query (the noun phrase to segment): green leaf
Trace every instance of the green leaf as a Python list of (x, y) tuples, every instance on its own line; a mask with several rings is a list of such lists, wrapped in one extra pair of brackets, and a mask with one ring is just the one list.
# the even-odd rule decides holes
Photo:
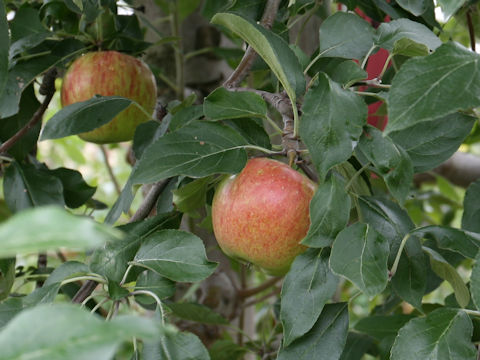
[(66, 247), (70, 249), (86, 249), (99, 246), (108, 240), (121, 237), (118, 231), (106, 226), (97, 223), (91, 219), (73, 215), (58, 207), (54, 206), (47, 206), (25, 210), (15, 215), (6, 221), (0, 224), (0, 257), (7, 257), (12, 256), (18, 253), (25, 254), (49, 250), (53, 250), (62, 247)]
[(406, 150), (413, 164), (415, 173), (431, 170), (445, 161), (456, 151), (470, 132), (477, 118), (457, 112), (431, 121), (420, 122), (402, 130), (390, 132), (388, 136), (397, 144)]
[(204, 116), (203, 105), (196, 105), (183, 108), (173, 114), (171, 118), (169, 129), (172, 131), (174, 131), (188, 124), (193, 121), (200, 119)]
[(348, 227), (339, 233), (332, 247), (332, 253), (330, 259), (330, 265), (333, 272), (346, 278), (351, 281), (363, 292), (371, 297), (383, 291), (387, 285), (388, 279), (388, 272), (387, 263), (389, 252), (389, 248), (388, 241), (371, 226), (359, 222)]
[(171, 229), (178, 228), (181, 219), (180, 214), (176, 212), (161, 214), (143, 221), (136, 222), (119, 227), (119, 229), (123, 231), (127, 234), (124, 239), (108, 242), (104, 248), (98, 249), (93, 254), (90, 262), (90, 266), (93, 271), (115, 281), (120, 282), (128, 266), (128, 262), (132, 261), (141, 244), (147, 237), (156, 232), (163, 229)]
[(448, 19), (457, 12), (457, 10), (461, 8), (467, 1), (468, 0), (437, 0), (437, 4), (442, 8), (443, 16), (447, 19)]
[(191, 233), (175, 230), (162, 230), (147, 237), (136, 254), (133, 263), (136, 265), (144, 267), (154, 271), (161, 275), (174, 281), (189, 282), (194, 282), (203, 280), (212, 274), (216, 268), (217, 264), (207, 260), (203, 243), (201, 239)]
[(129, 99), (117, 96), (96, 96), (88, 100), (72, 104), (63, 108), (59, 111), (48, 121), (43, 130), (40, 140), (55, 139), (86, 132), (97, 128), (109, 122), (120, 112), (134, 102)]
[(374, 44), (374, 37), (375, 33), (372, 26), (358, 15), (351, 13), (341, 12), (337, 12), (325, 20), (320, 27), (320, 54), (325, 57), (335, 57), (351, 59), (361, 59), (367, 54)]
[(429, 226), (418, 228), (411, 232), (411, 234), (416, 236), (433, 238), (436, 242), (438, 247), (442, 249), (454, 251), (468, 258), (475, 258), (480, 248), (480, 234), (470, 232), (445, 226), (433, 225)]
[[(401, 256), (397, 270), (391, 281), (393, 290), (404, 300), (420, 310), (421, 308), (422, 299), (427, 287), (427, 260), (422, 250), (422, 247), (419, 239), (415, 237), (410, 237), (406, 243), (404, 250)], [(392, 256), (397, 253), (391, 252)]]
[(294, 114), (296, 118), (296, 105), (295, 107), (297, 97), (302, 95), (305, 91), (305, 80), (302, 69), (298, 59), (285, 41), (277, 35), (261, 26), (232, 13), (218, 13), (212, 18), (211, 23), (224, 26), (239, 36), (251, 46), (262, 58), (268, 65), (279, 81), (283, 86), (289, 97), (294, 108)]
[(40, 21), (38, 11), (29, 7), (22, 7), (16, 12), (15, 17), (11, 23), (10, 27), (12, 31), (12, 41), (9, 52), (9, 58), (12, 63), (15, 56), (35, 47), (44, 41), (48, 37), (53, 34), (43, 26)]
[(210, 355), (211, 360), (240, 360), (244, 359), (244, 355), (249, 350), (244, 347), (238, 345), (234, 342), (230, 340), (218, 340), (211, 345), (208, 350)]
[(206, 203), (206, 194), (208, 185), (212, 179), (211, 177), (207, 177), (203, 178), (197, 179), (173, 191), (173, 202), (178, 210), (184, 213), (188, 213), (192, 216), (197, 217), (199, 216), (194, 211)]
[(63, 186), (61, 181), (47, 171), (42, 171), (35, 166), (30, 164), (21, 164), (14, 160), (5, 172), (4, 184), (4, 194), (5, 200), (9, 208), (14, 212), (18, 212), (31, 207), (55, 204), (62, 206), (64, 205)]
[(79, 207), (89, 200), (92, 197), (96, 190), (96, 187), (92, 187), (87, 184), (84, 180), (81, 173), (75, 170), (64, 168), (59, 168), (48, 171), (49, 173), (56, 177), (61, 181), (63, 188), (63, 195), (66, 205), (71, 208), (75, 208)]
[(252, 92), (239, 92), (229, 91), (224, 88), (218, 88), (208, 95), (205, 99), (203, 106), (205, 116), (210, 120), (219, 120), (249, 117), (256, 117), (265, 118), (267, 115), (267, 107), (265, 101), (258, 95)]
[(0, 303), (0, 331), (13, 317), (24, 309), (22, 298), (11, 297)]
[(426, 46), (428, 55), (428, 50), (435, 50), (442, 44), (441, 40), (428, 28), (423, 24), (404, 18), (400, 19), (382, 23), (377, 30), (377, 34), (376, 45), (389, 51), (393, 51), (395, 47), (398, 47), (397, 42), (405, 40)]
[(73, 39), (69, 39), (61, 41), (46, 41), (45, 48), (48, 52), (48, 55), (40, 56), (19, 62), (9, 70), (7, 82), (3, 95), (0, 98), (0, 118), (9, 117), (15, 115), (19, 110), (19, 104), (22, 93), (34, 80), (51, 67), (56, 65), (76, 55), (81, 50), (85, 50), (84, 46), (80, 41)]
[(4, 327), (12, 318), (25, 309), (40, 304), (52, 303), (55, 299), (60, 289), (60, 283), (44, 284), (41, 288), (37, 288), (32, 292), (26, 296), (21, 298), (13, 298), (11, 297), (2, 303), (0, 303), (0, 328)]
[(295, 341), (287, 347), (281, 348), (278, 355), (277, 360), (339, 360), (345, 345), (348, 331), (348, 303), (337, 303), (335, 304), (327, 304), (324, 308), (313, 328), (305, 335)]
[(11, 289), (15, 281), (15, 272), (16, 258), (7, 258), (5, 259), (0, 259), (0, 301), (1, 301), (8, 297)]
[(196, 121), (160, 138), (145, 150), (143, 156), (138, 162), (137, 168), (132, 172), (132, 180), (133, 184), (152, 183), (172, 176), (183, 175), (194, 177), (203, 177), (218, 173), (238, 173), (246, 163), (247, 157), (244, 148), (246, 141), (232, 129), (221, 124), (203, 121)]
[(480, 203), (478, 200), (480, 197), (480, 179), (470, 184), (465, 194), (464, 201), (463, 200), (464, 211), (462, 217), (462, 227), (463, 229), (475, 232), (480, 233)]
[(471, 340), (473, 329), (471, 321), (469, 317), (465, 312), (456, 309), (440, 308), (430, 313), (425, 317), (413, 319), (409, 322), (400, 330), (392, 349), (391, 354), (391, 360), (418, 359), (451, 359), (476, 360), (477, 352)]
[(210, 360), (207, 350), (197, 336), (188, 332), (174, 332), (170, 331), (161, 336), (160, 340), (156, 342), (147, 342), (144, 344), (143, 355), (144, 360), (157, 360), (161, 359), (182, 360)]
[(427, 9), (428, 3), (428, 2), (432, 0), (397, 0), (398, 5), (399, 5), (404, 9), (416, 16), (420, 16), (420, 15), (424, 14)]
[(45, 282), (43, 286), (47, 286), (52, 284), (61, 283), (62, 281), (75, 276), (82, 275), (89, 273), (90, 271), (87, 265), (83, 263), (76, 261), (68, 261), (63, 263), (54, 270), (49, 276)]
[[(14, 135), (30, 121), (40, 105), (40, 104), (36, 97), (33, 85), (29, 85), (24, 91), (20, 100), (20, 106), (19, 111), (16, 115), (6, 118), (1, 119), (0, 124), (0, 141), (5, 142)], [(21, 161), (37, 146), (37, 142), (41, 127), (41, 123), (38, 123), (25, 133), (23, 137), (19, 138), (17, 142), (9, 149), (8, 153), (16, 158), (16, 160)]]
[(400, 329), (409, 321), (414, 317), (413, 315), (401, 314), (396, 314), (392, 315), (374, 315), (362, 318), (355, 324), (354, 328), (355, 330), (369, 335), (379, 340), (381, 340), (387, 337), (395, 337)]
[(454, 290), (455, 297), (459, 305), (463, 308), (467, 306), (470, 300), (470, 294), (468, 289), (463, 280), (457, 272), (455, 268), (451, 265), (437, 252), (429, 248), (424, 246), (423, 249), (430, 257), (430, 262), (432, 270), (441, 278), (448, 281)]
[[(397, 204), (388, 200), (363, 196), (359, 198), (359, 205), (361, 213), (363, 217), (363, 221), (372, 226), (390, 242), (390, 254), (388, 262), (389, 266), (392, 266), (401, 242), (403, 238), (414, 226), (406, 211)], [(418, 238), (410, 236), (404, 248), (405, 253), (401, 256), (398, 268), (396, 273), (392, 280), (392, 288), (402, 299), (410, 303), (416, 307), (421, 309), (421, 301), (426, 289), (427, 271), (427, 263)]]
[(68, 304), (57, 304), (53, 305), (41, 305), (23, 311), (8, 323), (6, 327), (0, 333), (0, 345), (2, 349), (2, 359), (27, 359), (74, 360), (86, 359), (107, 360), (112, 358), (117, 347), (125, 340), (129, 340), (132, 336), (147, 339), (152, 339), (159, 335), (160, 329), (149, 319), (130, 316), (119, 317), (107, 322), (103, 321), (98, 317), (74, 305)]
[(475, 259), (475, 262), (472, 268), (472, 271), (470, 279), (470, 287), (471, 295), (474, 305), (475, 303), (476, 308), (480, 310), (480, 253), (477, 253), (477, 255)]
[(335, 176), (331, 176), (327, 181), (318, 187), (310, 203), (310, 220), (311, 224), (306, 237), (302, 240), (302, 244), (312, 247), (321, 247), (330, 246), (339, 232), (345, 228), (348, 222), (350, 215), (351, 200), (345, 189), (345, 184)]
[(2, 97), (5, 86), (7, 82), (8, 71), (9, 65), (9, 48), (10, 44), (9, 29), (6, 14), (5, 8), (5, 4), (3, 2), (0, 6), (0, 68), (0, 98)]
[(160, 124), (158, 121), (152, 120), (139, 124), (135, 130), (132, 148), (136, 159), (140, 159), (145, 149), (160, 137), (163, 136), (167, 127), (164, 127), (166, 120), (167, 116), (165, 116)]
[(138, 190), (139, 186), (133, 186), (132, 181), (132, 174), (134, 173), (138, 163), (137, 161), (134, 166), (126, 183), (119, 196), (110, 210), (107, 215), (105, 219), (104, 223), (108, 224), (113, 225), (117, 219), (121, 216), (122, 212), (127, 214), (134, 200), (136, 191)]
[(352, 154), (354, 145), (362, 133), (362, 126), (366, 123), (367, 111), (367, 106), (359, 96), (348, 90), (344, 90), (340, 85), (330, 80), (327, 75), (320, 72), (317, 85), (309, 90), (305, 97), (302, 109), (303, 114), (300, 123), (300, 134), (310, 153), (321, 178), (325, 178), (327, 172), (330, 168), (347, 160)]
[[(175, 292), (176, 288), (174, 282), (166, 278), (161, 276), (153, 271), (147, 270), (141, 273), (138, 277), (135, 284), (135, 290), (146, 290), (152, 292), (157, 295), (160, 299), (164, 299), (173, 296)], [(136, 300), (143, 304), (154, 304), (155, 300), (151, 296), (141, 295), (136, 295)]]
[(323, 70), (332, 80), (343, 85), (344, 88), (346, 88), (350, 85), (358, 81), (362, 80), (367, 79), (368, 75), (366, 71), (361, 68), (359, 64), (351, 60), (343, 60), (330, 72)]
[(374, 341), (371, 337), (361, 334), (354, 332), (349, 332), (347, 338), (346, 344), (342, 353), (340, 360), (361, 360), (364, 354), (370, 349), (375, 347)]
[(395, 198), (402, 204), (403, 204), (407, 196), (410, 191), (410, 187), (413, 179), (413, 167), (409, 157), (405, 150), (393, 143), (389, 137), (383, 135), (381, 131), (371, 126), (367, 126), (364, 131), (360, 139), (357, 149), (361, 151), (375, 167), (386, 182), (387, 187)]
[(326, 249), (310, 249), (296, 257), (286, 277), (282, 286), (281, 299), (280, 318), (282, 323), (284, 336), (283, 341), (283, 347), (289, 346), (292, 342), (306, 333), (314, 326), (324, 306), (333, 295), (338, 284), (338, 278), (331, 272), (328, 262), (330, 252)]
[(266, 131), (264, 127), (261, 119), (255, 118), (242, 118), (238, 119), (226, 120), (223, 122), (235, 130), (238, 134), (244, 137), (244, 138), (249, 144), (259, 146), (271, 150), (271, 144), (269, 135)]
[(392, 51), (393, 54), (411, 57), (420, 56), (424, 56), (429, 55), (430, 52), (428, 47), (426, 45), (418, 43), (412, 40), (405, 38), (399, 39), (401, 40), (396, 41), (394, 47)]
[(418, 123), (434, 120), (453, 113), (459, 110), (466, 110), (480, 105), (480, 98), (477, 94), (480, 90), (480, 56), (455, 43), (447, 43), (438, 48), (433, 54), (426, 57), (412, 58), (403, 65), (394, 77), (388, 98), (389, 120), (386, 129), (386, 133), (407, 128)]
[(168, 308), (170, 308), (174, 315), (182, 319), (188, 320), (204, 324), (218, 324), (223, 325), (230, 324), (228, 320), (208, 307), (200, 304), (192, 303), (167, 303)]

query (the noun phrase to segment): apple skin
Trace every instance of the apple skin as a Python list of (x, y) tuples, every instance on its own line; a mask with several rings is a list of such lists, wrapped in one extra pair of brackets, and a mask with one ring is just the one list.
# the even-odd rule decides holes
[[(75, 60), (66, 73), (62, 83), (61, 96), (62, 106), (67, 106), (74, 103), (88, 100), (96, 95), (109, 96), (120, 96), (128, 98), (137, 102), (145, 109), (147, 113), (153, 114), (156, 105), (157, 91), (155, 79), (147, 65), (140, 60), (128, 55), (113, 51), (101, 51), (88, 53)], [(136, 127), (149, 119), (139, 108), (132, 104), (120, 113), (111, 121), (94, 130), (79, 135), (83, 140), (100, 144), (127, 141), (132, 140)]]
[(212, 219), (214, 232), (218, 243), (226, 255), (254, 264), (264, 269), (268, 274), (279, 276), (287, 273), (295, 257), (307, 248), (299, 243), (306, 235), (310, 226), (309, 205), (316, 189), (316, 184), (306, 177), (285, 164), (278, 161), (265, 158), (255, 158), (248, 161), (244, 169), (239, 174), (228, 177), (220, 183), (215, 193), (212, 205)]

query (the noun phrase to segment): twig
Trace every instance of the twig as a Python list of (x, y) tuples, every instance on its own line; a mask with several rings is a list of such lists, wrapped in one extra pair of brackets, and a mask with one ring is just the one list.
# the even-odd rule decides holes
[(87, 280), (81, 287), (75, 295), (72, 300), (72, 303), (76, 303), (81, 304), (87, 297), (91, 295), (91, 294), (97, 286), (98, 282), (91, 280)]
[(320, 182), (319, 181), (319, 179), (316, 173), (310, 169), (304, 161), (300, 159), (298, 159), (296, 163), (309, 179), (310, 179), (316, 183)]
[(263, 296), (257, 299), (254, 299), (244, 304), (243, 307), (246, 308), (264, 301), (269, 298), (273, 296), (278, 295), (281, 291), (282, 290), (278, 287), (276, 288), (275, 288), (270, 292)]
[[(230, 89), (238, 86), (241, 82), (247, 75), (251, 68), (256, 58), (257, 54), (253, 48), (249, 46), (246, 51), (242, 59), (237, 67), (223, 84), (225, 88)], [(276, 16), (280, 2), (280, 0), (269, 0), (265, 6), (264, 13), (260, 22), (261, 25), (268, 29), (270, 29)]]
[(241, 298), (247, 298), (251, 296), (255, 295), (273, 286), (277, 283), (283, 278), (281, 277), (272, 277), (272, 278), (266, 281), (260, 285), (256, 287), (248, 289), (239, 289), (237, 293), (237, 296)]
[(166, 179), (153, 184), (148, 193), (145, 197), (142, 203), (134, 215), (130, 218), (129, 222), (133, 222), (141, 220), (145, 218), (149, 215), (153, 208), (160, 195), (168, 184), (171, 179)]
[(244, 91), (253, 92), (259, 95), (267, 102), (273, 107), (281, 114), (284, 114), (293, 117), (292, 105), (288, 97), (284, 94), (272, 93), (265, 91), (251, 88), (239, 87), (233, 87), (228, 90), (242, 92)]
[(475, 31), (474, 26), (471, 15), (472, 10), (471, 7), (467, 10), (466, 15), (467, 23), (469, 32), (470, 42), (471, 48), (474, 53), (476, 50)]
[(46, 96), (38, 109), (34, 114), (32, 118), (28, 123), (9, 139), (0, 146), (0, 154), (5, 153), (21, 139), (27, 132), (41, 121), (44, 114), (49, 104), (52, 99), (55, 92), (55, 79), (57, 75), (56, 68), (50, 68), (44, 76), (41, 87), (41, 94)]
[(282, 114), (282, 117), (284, 124), (282, 140), (282, 144), (283, 148), (286, 152), (287, 158), (290, 166), (292, 166), (296, 159), (299, 148), (299, 141), (295, 134), (295, 123), (294, 118), (287, 115)]
[(104, 158), (105, 167), (106, 167), (111, 180), (114, 185), (117, 195), (121, 195), (121, 189), (119, 184), (113, 172), (113, 170), (110, 164), (109, 163), (108, 154), (104, 146), (103, 145), (99, 145), (100, 148)]

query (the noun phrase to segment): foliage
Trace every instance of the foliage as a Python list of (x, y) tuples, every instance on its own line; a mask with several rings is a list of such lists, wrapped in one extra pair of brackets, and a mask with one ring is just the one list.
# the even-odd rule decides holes
[[(243, 359), (393, 359), (476, 359), (480, 320), (480, 179), (463, 191), (437, 175), (433, 184), (414, 184), (415, 175), (433, 170), (463, 146), (474, 148), (478, 137), (478, 108), (480, 104), (480, 56), (466, 47), (480, 28), (474, 21), (480, 8), (476, 1), (437, 1), (445, 18), (436, 20), (434, 0), (338, 0), (243, 1), (157, 0), (154, 7), (166, 17), (155, 23), (135, 1), (95, 0), (4, 0), (0, 5), (0, 255), (0, 359)], [(211, 205), (215, 186), (227, 174), (236, 174), (255, 156), (267, 156), (285, 161), (320, 184), (310, 204), (310, 230), (302, 241), (307, 251), (297, 256), (285, 278), (269, 278), (260, 270), (221, 256), (212, 240)], [(53, 81), (81, 54), (100, 49), (116, 50), (145, 58), (156, 76), (163, 102), (149, 122), (139, 125), (132, 143), (92, 149), (103, 151), (113, 183), (119, 182), (117, 192), (108, 192), (102, 180), (92, 186), (87, 173), (97, 171), (101, 162), (85, 154), (92, 148), (72, 136), (107, 123), (133, 101), (119, 96), (100, 96), (59, 109)], [(230, 65), (233, 75), (222, 83), (195, 86), (184, 77), (186, 64), (197, 59)], [(221, 40), (188, 50), (180, 29), (194, 13)], [(108, 157), (124, 157), (128, 151), (130, 164), (112, 170)], [(386, 127), (372, 121), (371, 105), (380, 102), (376, 115), (386, 120)], [(254, 308), (251, 330), (246, 329), (246, 309)], [(168, 53), (167, 59), (155, 60), (156, 51)], [(310, 39), (311, 49), (301, 47), (303, 38)], [(313, 37), (306, 29), (316, 23)], [(387, 58), (375, 65), (382, 52)]]

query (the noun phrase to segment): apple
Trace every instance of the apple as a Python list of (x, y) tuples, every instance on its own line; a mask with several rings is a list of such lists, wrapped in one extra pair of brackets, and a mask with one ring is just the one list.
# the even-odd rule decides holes
[[(145, 109), (147, 113), (152, 114), (156, 105), (157, 91), (155, 79), (147, 65), (140, 60), (128, 55), (115, 51), (100, 51), (85, 54), (74, 61), (67, 71), (63, 80), (61, 91), (61, 97), (62, 107), (78, 102), (85, 101), (96, 95), (125, 97), (135, 101)], [(132, 139), (136, 128), (139, 124), (151, 119), (136, 106), (132, 104), (120, 113), (111, 121), (94, 130), (79, 135), (83, 140), (100, 144), (127, 141)]]
[(262, 268), (270, 275), (284, 275), (289, 269), (291, 264), (295, 257), (307, 248), (299, 243), (306, 235), (310, 226), (309, 209), (310, 202), (316, 189), (316, 184), (305, 176), (283, 163), (275, 160), (264, 158), (255, 158), (248, 161), (245, 167), (239, 174), (228, 177), (221, 182), (216, 190), (212, 205), (212, 219), (214, 232), (218, 243), (221, 248), (228, 256), (254, 264)]

